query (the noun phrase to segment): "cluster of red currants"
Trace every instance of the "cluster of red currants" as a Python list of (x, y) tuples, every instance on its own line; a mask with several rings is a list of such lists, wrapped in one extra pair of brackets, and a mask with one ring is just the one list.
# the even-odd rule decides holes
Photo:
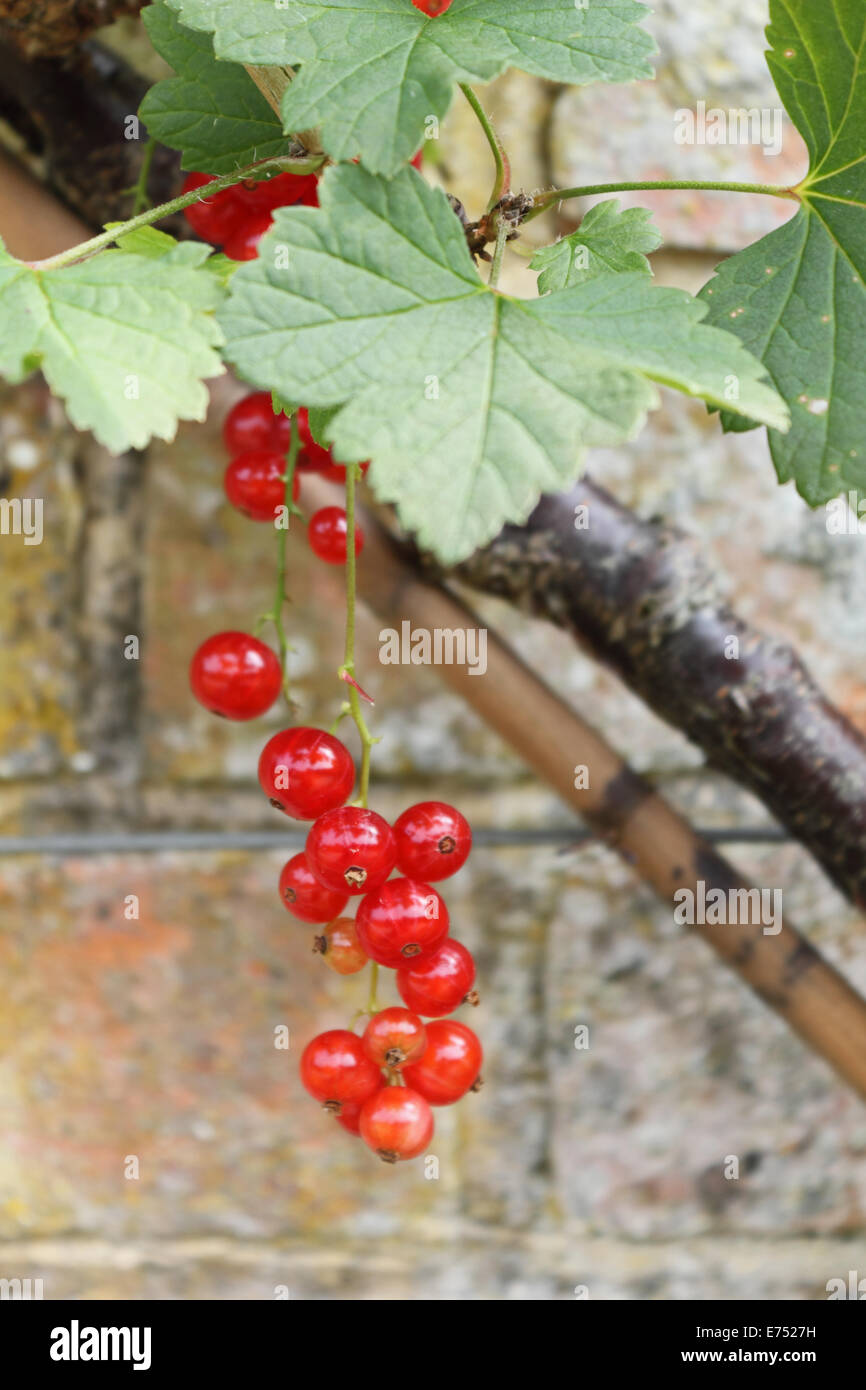
[[(266, 180), (242, 182), (194, 203), (185, 209), (185, 216), (198, 235), (215, 246), (221, 246), (227, 256), (236, 261), (252, 260), (257, 256), (259, 243), (272, 224), (274, 210), (279, 207), (297, 205), (318, 206), (317, 186), (318, 180), (315, 174), (302, 176), (284, 173)], [(214, 181), (213, 176), (193, 171), (185, 180), (181, 191), (185, 194), (204, 187)]]
[[(449, 936), (449, 910), (432, 884), (450, 876), (464, 864), (471, 848), (470, 825), (457, 809), (438, 801), (420, 803), (406, 810), (392, 826), (374, 810), (344, 804), (354, 785), (355, 768), (346, 747), (334, 736), (316, 728), (294, 727), (275, 734), (264, 747), (259, 764), (259, 782), (273, 806), (296, 819), (313, 821), (304, 850), (290, 858), (280, 874), (279, 891), (287, 910), (300, 920), (323, 926), (314, 947), (338, 974), (354, 974), (370, 962), (396, 970), (396, 986), (405, 1006), (373, 1011), (362, 1037), (345, 1028), (322, 1033), (307, 1046), (301, 1059), (301, 1078), (309, 1093), (388, 1163), (416, 1157), (426, 1149), (433, 1132), (432, 1106), (450, 1104), (480, 1086), (481, 1046), (472, 1029), (447, 1017), (464, 1002), (477, 1003), (474, 960), (466, 948)], [(354, 919), (343, 914), (352, 895), (361, 899)]]
[[(286, 863), (278, 880), (281, 899), (293, 916), (322, 928), (313, 947), (339, 975), (354, 974), (371, 962), (397, 970), (397, 987), (405, 1007), (367, 1010), (369, 1021), (362, 1037), (347, 1029), (326, 1032), (309, 1043), (300, 1062), (303, 1085), (351, 1132), (356, 1133), (388, 1163), (415, 1157), (426, 1149), (434, 1128), (431, 1106), (449, 1104), (480, 1085), (481, 1045), (470, 1028), (447, 1017), (464, 1002), (476, 1003), (474, 961), (466, 948), (449, 936), (449, 912), (433, 884), (452, 875), (466, 862), (472, 839), (468, 822), (454, 807), (432, 800), (406, 810), (393, 825), (365, 806), (345, 805), (355, 784), (355, 767), (346, 746), (331, 733), (296, 725), (272, 736), (259, 760), (259, 780), (272, 805), (294, 819), (313, 822), (304, 850)], [(286, 502), (286, 453), (291, 443), (291, 422), (274, 413), (268, 393), (256, 393), (241, 400), (228, 415), (223, 434), (232, 460), (225, 473), (225, 492), (235, 507), (257, 521), (273, 521)], [(264, 714), (280, 695), (285, 675), (273, 650), (247, 632), (223, 632), (206, 639), (193, 656), (189, 675), (194, 695), (207, 709), (231, 720), (249, 720)], [(310, 524), (310, 544), (317, 555), (333, 564), (346, 562), (346, 512), (333, 506), (315, 514)], [(345, 472), (312, 437), (306, 410), (296, 415), (300, 444), (295, 467), (345, 477)], [(355, 919), (343, 914), (352, 895), (361, 899)]]

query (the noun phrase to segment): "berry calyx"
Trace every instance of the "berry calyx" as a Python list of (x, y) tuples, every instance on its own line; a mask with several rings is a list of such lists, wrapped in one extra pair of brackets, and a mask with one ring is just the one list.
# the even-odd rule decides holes
[[(308, 539), (310, 547), (316, 556), (326, 563), (334, 565), (345, 565), (347, 558), (347, 518), (344, 509), (336, 506), (329, 506), (316, 511), (310, 519), (308, 527)], [(364, 541), (364, 536), (362, 528), (356, 525), (354, 547), (356, 557), (362, 552)]]
[(248, 395), (234, 405), (227, 416), (223, 426), (223, 439), (227, 450), (232, 458), (256, 450), (269, 450), (282, 455), (289, 450), (291, 438), (291, 420), (284, 414), (274, 414), (270, 392), (256, 392)]
[(427, 1047), (420, 1061), (407, 1067), (405, 1071), (406, 1082), (428, 1100), (431, 1105), (444, 1105), (454, 1103), (470, 1090), (480, 1088), (480, 1072), (483, 1059), (482, 1047), (475, 1033), (465, 1025), (455, 1020), (435, 1020), (427, 1025)]
[(246, 213), (244, 218), (223, 240), (223, 252), (231, 259), (237, 261), (247, 261), (257, 258), (260, 241), (272, 226), (273, 220), (270, 211)]
[[(237, 197), (234, 188), (229, 188), (184, 208), (184, 215), (196, 233), (211, 244), (220, 245), (240, 227), (249, 214)], [(184, 194), (203, 188), (214, 181), (214, 176), (196, 172), (188, 174), (181, 189)]]
[[(262, 449), (239, 454), (228, 466), (224, 476), (224, 489), (229, 501), (239, 511), (255, 521), (273, 521), (285, 504), (285, 478), (286, 461), (282, 454)], [(299, 478), (294, 476), (292, 494), (294, 502), (298, 500), (300, 489)]]
[(359, 1127), (362, 1139), (384, 1162), (391, 1163), (416, 1157), (425, 1150), (433, 1134), (434, 1120), (430, 1106), (426, 1099), (416, 1091), (404, 1086), (384, 1086), (367, 1100), (360, 1113)]
[(300, 920), (311, 923), (328, 923), (337, 917), (346, 905), (348, 895), (333, 892), (321, 885), (311, 872), (304, 852), (299, 852), (288, 861), (281, 872), (279, 880), (280, 896), (288, 911)]
[(412, 0), (413, 5), (423, 13), (429, 17), (433, 18), (438, 17), (445, 13), (450, 7), (452, 0)]
[(341, 807), (327, 812), (316, 820), (307, 837), (306, 850), (311, 870), (326, 887), (351, 894), (369, 893), (381, 887), (393, 869), (396, 855), (393, 833), (387, 822), (377, 813), (361, 807)]
[[(355, 974), (364, 968), (370, 960), (360, 943), (354, 919), (340, 915), (328, 925), (326, 931), (316, 936), (313, 951), (322, 956), (326, 964), (338, 974), (343, 975)], [(322, 893), (331, 891), (323, 888)]]
[[(272, 806), (295, 819), (311, 820), (342, 805), (351, 792), (355, 778), (355, 768), (348, 751), (338, 739), (323, 730), (302, 726), (296, 726), (274, 734), (261, 753), (258, 766), (259, 781)], [(340, 889), (340, 883), (327, 885)]]
[(431, 955), (442, 944), (448, 933), (449, 917), (446, 905), (436, 890), (429, 885), (413, 879), (397, 878), (368, 893), (360, 905), (356, 919), (359, 938), (367, 954), (378, 963), (394, 969), (416, 958)]
[(282, 674), (279, 661), (271, 649), (255, 637), (243, 632), (229, 631), (213, 635), (200, 645), (192, 659), (190, 667), (190, 685), (195, 698), (211, 712), (232, 720), (247, 720), (259, 717), (271, 707), (279, 695), (282, 684)]
[(408, 1008), (424, 1017), (441, 1017), (450, 1013), (465, 1002), (478, 1004), (478, 997), (472, 988), (475, 980), (475, 964), (470, 952), (459, 942), (449, 937), (434, 954), (422, 959), (403, 963), (396, 974), (398, 991)]
[(411, 806), (399, 816), (393, 827), (397, 846), (397, 861), (399, 870), (408, 877), (414, 877), (433, 882), (449, 877), (460, 869), (468, 857), (472, 842), (471, 828), (465, 817), (451, 805), (438, 801), (427, 801)]
[(347, 1030), (337, 1029), (320, 1034), (309, 1043), (303, 1052), (300, 1065), (301, 1080), (308, 1092), (332, 1113), (340, 1115), (345, 1104), (362, 1105), (382, 1087), (382, 1074), (365, 1055), (359, 1036)]
[(397, 1007), (391, 1007), (380, 1011), (371, 1018), (362, 1037), (364, 1052), (375, 1065), (393, 1070), (399, 1070), (404, 1064), (421, 1059), (426, 1047), (426, 1033), (424, 1025), (420, 1018), (408, 1010)]

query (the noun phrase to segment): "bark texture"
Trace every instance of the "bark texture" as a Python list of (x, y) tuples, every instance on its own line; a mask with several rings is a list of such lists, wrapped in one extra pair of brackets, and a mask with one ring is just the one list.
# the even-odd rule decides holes
[[(692, 538), (664, 523), (643, 521), (586, 477), (570, 493), (543, 498), (524, 527), (506, 527), (493, 543), (459, 567), (459, 577), (477, 589), (496, 594), (564, 628), (608, 666), (662, 718), (685, 733), (705, 753), (708, 763), (752, 791), (817, 859), (837, 886), (857, 905), (866, 905), (866, 739), (824, 695), (790, 645), (753, 629), (721, 598), (717, 582)], [(587, 529), (575, 529), (575, 507), (588, 508)]]

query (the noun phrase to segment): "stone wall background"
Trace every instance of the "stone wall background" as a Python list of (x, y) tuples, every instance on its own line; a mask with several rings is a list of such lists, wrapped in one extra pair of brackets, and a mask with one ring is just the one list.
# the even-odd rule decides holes
[[(866, 1269), (866, 1111), (602, 846), (480, 847), (446, 893), (457, 933), (477, 952), (484, 1003), (473, 1017), (487, 1050), (485, 1091), (437, 1117), (438, 1182), (415, 1163), (387, 1171), (315, 1108), (296, 1080), (298, 1052), (312, 1032), (343, 1023), (364, 993), (364, 982), (331, 978), (275, 897), (281, 851), (4, 854), (0, 868), (0, 1276), (43, 1278), (46, 1298), (270, 1298), (284, 1284), (293, 1298), (567, 1300), (584, 1284), (591, 1298), (824, 1298), (827, 1279)], [(45, 499), (44, 544), (0, 538), (0, 836), (11, 837), (160, 831), (284, 829), (255, 784), (257, 750), (281, 719), (230, 727), (198, 710), (186, 690), (187, 659), (210, 630), (249, 623), (269, 604), (273, 569), (268, 533), (234, 514), (222, 498), (219, 424), (240, 387), (218, 381), (207, 426), (182, 428), (177, 444), (116, 461), (72, 432), (38, 380), (1, 397), (0, 478), (8, 494)], [(748, 617), (794, 641), (841, 706), (866, 728), (863, 538), (831, 537), (789, 488), (778, 490), (762, 433), (723, 437), (701, 406), (670, 395), (637, 444), (593, 456), (596, 478), (643, 513), (664, 512), (701, 538)], [(673, 110), (696, 103), (777, 105), (761, 59), (765, 4), (751, 0), (728, 12), (694, 0), (662, 0), (650, 22), (661, 48), (658, 85), (568, 92), (510, 73), (489, 93), (525, 188), (627, 175), (661, 177), (684, 158), (705, 178), (717, 153), (729, 178), (752, 179), (774, 162), (754, 150), (684, 151), (671, 140)], [(387, 815), (428, 794), (456, 799), (481, 829), (567, 828), (569, 814), (428, 670), (381, 667), (373, 622), (363, 625), (359, 667), (376, 698), (375, 804)], [(756, 826), (768, 821), (758, 803), (700, 765), (698, 754), (560, 635), (489, 600), (475, 606), (702, 826)], [(659, 279), (697, 289), (720, 257), (775, 225), (770, 200), (661, 195), (652, 203), (667, 244), (653, 261)], [(733, 846), (730, 857), (762, 885), (782, 885), (792, 918), (861, 989), (866, 989), (863, 924), (796, 846)], [(290, 540), (295, 683), (306, 719), (331, 721), (341, 637), (340, 580)], [(464, 108), (455, 107), (442, 138), (437, 174), (471, 205), (485, 196), (487, 158)], [(803, 153), (790, 130), (778, 163), (796, 177)], [(123, 660), (123, 637), (141, 636), (141, 661)], [(510, 288), (529, 290), (532, 278), (515, 258)], [(273, 1049), (276, 1025), (290, 1026), (293, 1050)], [(740, 1156), (739, 1182), (721, 1176), (727, 1155)], [(574, 1050), (577, 1024), (590, 1026), (590, 1050)], [(140, 897), (140, 920), (123, 919), (128, 894)], [(140, 1179), (124, 1178), (126, 1156), (138, 1156)]]

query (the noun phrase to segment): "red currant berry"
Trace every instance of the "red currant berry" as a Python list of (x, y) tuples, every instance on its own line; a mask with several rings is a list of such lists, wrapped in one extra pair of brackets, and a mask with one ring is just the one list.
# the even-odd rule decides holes
[[(330, 922), (326, 931), (315, 938), (314, 952), (322, 955), (327, 965), (340, 975), (350, 975), (358, 972), (366, 966), (369, 960), (360, 943), (354, 919), (341, 916)], [(331, 890), (322, 889), (323, 893)]]
[(373, 1016), (367, 1026), (362, 1039), (364, 1050), (369, 1059), (381, 1068), (399, 1069), (406, 1063), (420, 1060), (426, 1048), (426, 1031), (421, 1019), (406, 1009), (393, 1007), (382, 1010)]
[(355, 1104), (343, 1104), (340, 1112), (336, 1117), (338, 1123), (351, 1134), (358, 1136), (360, 1133), (360, 1119), (361, 1105)]
[(250, 261), (258, 256), (259, 243), (272, 225), (272, 215), (266, 211), (247, 214), (245, 218), (224, 240), (223, 249), (226, 256), (235, 261)]
[(277, 208), (304, 202), (312, 195), (316, 195), (317, 179), (315, 175), (297, 175), (287, 172), (266, 180), (256, 181), (246, 181), (236, 186), (237, 197), (251, 210), (258, 212), (271, 212)]
[(279, 695), (282, 684), (282, 674), (279, 661), (271, 649), (256, 638), (243, 632), (230, 631), (212, 635), (196, 651), (190, 664), (190, 685), (195, 698), (211, 712), (233, 720), (246, 720), (259, 717), (271, 707)]
[(445, 13), (450, 7), (452, 0), (411, 0), (416, 8), (429, 17), (438, 17)]
[(475, 979), (475, 964), (470, 952), (458, 941), (448, 938), (435, 953), (423, 959), (403, 963), (397, 973), (397, 985), (399, 993), (409, 1009), (425, 1017), (439, 1017), (449, 1014), (464, 1002), (478, 1004), (478, 996), (472, 989)]
[(404, 811), (394, 824), (394, 830), (398, 853), (398, 867), (405, 875), (433, 882), (449, 877), (458, 871), (465, 862), (470, 852), (472, 840), (471, 828), (466, 820), (454, 807), (440, 801), (429, 801), (416, 804)]
[(299, 438), (309, 467), (317, 470), (330, 465), (332, 461), (330, 451), (319, 444), (314, 438), (309, 423), (309, 416), (306, 408), (300, 407), (297, 412), (296, 416)]
[[(224, 475), (224, 488), (227, 498), (237, 510), (255, 521), (272, 522), (285, 504), (285, 472), (287, 465), (284, 456), (269, 450), (255, 450), (239, 455), (229, 464)], [(297, 502), (300, 492), (299, 478), (294, 476), (292, 492), (293, 500)]]
[(424, 150), (423, 145), (416, 153), (411, 160), (410, 163), (415, 169), (421, 172), (423, 168)]
[(259, 759), (258, 774), (260, 784), (273, 806), (295, 819), (312, 820), (346, 801), (354, 785), (355, 769), (348, 751), (340, 741), (324, 730), (300, 726), (278, 732), (266, 744)]
[[(236, 196), (233, 189), (228, 189), (192, 204), (183, 210), (186, 219), (200, 237), (214, 245), (222, 244), (240, 225), (248, 214)], [(185, 178), (182, 189), (184, 194), (203, 188), (214, 181), (212, 176), (201, 173), (191, 173)]]
[[(344, 510), (336, 506), (329, 506), (321, 509), (314, 513), (309, 522), (308, 537), (310, 547), (316, 556), (328, 564), (337, 565), (345, 565), (347, 558), (347, 518)], [(354, 543), (354, 547), (356, 558), (361, 553), (364, 541), (363, 529), (356, 525)]]
[(285, 865), (280, 875), (279, 888), (281, 898), (289, 912), (301, 920), (310, 923), (326, 923), (335, 920), (346, 905), (347, 895), (333, 892), (323, 887), (312, 874), (307, 863), (305, 854), (301, 852), (292, 857)]
[(327, 887), (352, 894), (369, 893), (381, 887), (393, 869), (396, 851), (391, 826), (378, 814), (365, 808), (341, 807), (325, 813), (316, 820), (307, 837), (306, 850), (311, 868), (318, 879)]
[(267, 392), (255, 392), (238, 401), (226, 417), (223, 428), (223, 440), (231, 458), (255, 450), (268, 450), (283, 454), (289, 450), (291, 437), (291, 422), (285, 414), (274, 415), (271, 395)]
[(302, 1054), (300, 1072), (302, 1083), (311, 1095), (333, 1113), (341, 1114), (343, 1104), (361, 1105), (382, 1087), (382, 1074), (364, 1054), (360, 1038), (350, 1031), (339, 1029), (320, 1034), (309, 1043)]
[(383, 1087), (364, 1103), (360, 1116), (360, 1134), (365, 1143), (385, 1162), (392, 1163), (417, 1157), (426, 1149), (433, 1134), (434, 1120), (428, 1101), (417, 1092), (404, 1086), (395, 1085)]
[(436, 890), (429, 885), (413, 879), (398, 878), (384, 884), (378, 891), (369, 891), (360, 905), (356, 919), (359, 938), (367, 954), (378, 963), (394, 969), (405, 964), (408, 960), (433, 954), (446, 938), (449, 926), (449, 917), (446, 905)]
[(427, 1047), (420, 1061), (405, 1068), (406, 1083), (413, 1087), (433, 1105), (446, 1105), (457, 1101), (471, 1089), (481, 1089), (480, 1073), (483, 1057), (481, 1044), (473, 1031), (457, 1020), (435, 1020), (427, 1025)]

